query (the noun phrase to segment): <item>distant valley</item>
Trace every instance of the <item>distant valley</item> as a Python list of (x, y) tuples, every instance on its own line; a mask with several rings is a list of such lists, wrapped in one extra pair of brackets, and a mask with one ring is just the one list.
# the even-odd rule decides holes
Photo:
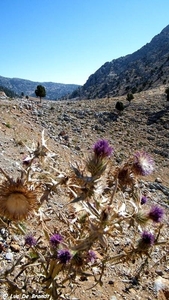
[(46, 91), (46, 99), (55, 100), (59, 99), (66, 96), (71, 93), (76, 89), (80, 86), (79, 85), (73, 84), (54, 83), (52, 82), (36, 82), (28, 80), (16, 78), (8, 78), (0, 76), (0, 86), (7, 88), (12, 91), (16, 94), (20, 96), (22, 92), (25, 96), (35, 96), (35, 90), (37, 86), (38, 85), (42, 85), (45, 87)]
[(115, 97), (125, 95), (129, 93), (133, 94), (152, 89), (162, 85), (169, 87), (169, 25), (168, 25), (148, 43), (134, 53), (113, 60), (102, 65), (94, 74), (90, 75), (85, 84), (81, 86), (74, 84), (67, 84), (48, 82), (35, 82), (28, 80), (16, 78), (7, 78), (0, 76), (0, 87), (3, 86), (11, 90), (18, 95), (24, 94), (30, 96), (35, 96), (34, 92), (36, 88), (36, 86), (40, 84), (44, 86), (46, 90), (46, 99), (54, 100), (71, 99), (92, 99), (110, 97)]

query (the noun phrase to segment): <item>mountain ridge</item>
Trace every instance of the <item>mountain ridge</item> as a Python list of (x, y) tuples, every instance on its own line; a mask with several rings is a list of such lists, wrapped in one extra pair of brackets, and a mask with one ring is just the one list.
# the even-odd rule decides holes
[(101, 98), (109, 96), (119, 96), (124, 95), (130, 92), (131, 93), (139, 92), (143, 90), (151, 89), (157, 85), (165, 84), (169, 83), (168, 76), (169, 78), (169, 25), (167, 25), (161, 32), (152, 38), (150, 42), (131, 54), (114, 59), (112, 61), (104, 63), (94, 74), (90, 75), (88, 79), (84, 85), (73, 92), (70, 96), (71, 99), (75, 97), (91, 99), (94, 98)]
[(46, 95), (45, 99), (52, 100), (56, 100), (60, 98), (64, 97), (73, 92), (80, 85), (72, 84), (68, 84), (49, 82), (42, 82), (29, 80), (25, 79), (15, 78), (11, 78), (0, 76), (0, 86), (3, 86), (11, 90), (15, 93), (19, 95), (21, 95), (21, 93), (24, 93), (24, 95), (33, 96), (35, 96), (34, 90), (35, 91), (37, 85), (42, 85), (45, 87), (46, 91)]

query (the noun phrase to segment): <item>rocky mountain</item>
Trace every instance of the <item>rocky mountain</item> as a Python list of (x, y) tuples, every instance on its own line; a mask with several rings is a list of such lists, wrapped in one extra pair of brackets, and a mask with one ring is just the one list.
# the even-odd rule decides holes
[(75, 97), (91, 99), (92, 98), (100, 98), (110, 96), (117, 96), (124, 95), (128, 93), (133, 93), (142, 91), (147, 90), (162, 84), (169, 84), (169, 25), (163, 29), (160, 34), (156, 35), (152, 40), (140, 49), (132, 54), (112, 60), (111, 62), (107, 62), (102, 66), (93, 74), (89, 78), (85, 84), (72, 93), (70, 98), (75, 98)]
[(21, 93), (24, 93), (24, 95), (32, 96), (36, 96), (34, 92), (36, 88), (39, 84), (44, 86), (46, 90), (46, 99), (55, 100), (56, 100), (65, 96), (71, 93), (76, 89), (80, 86), (79, 85), (71, 84), (67, 84), (48, 82), (43, 82), (41, 83), (23, 79), (15, 78), (8, 78), (0, 76), (0, 86), (2, 86), (9, 89), (15, 93), (19, 95), (21, 95)]

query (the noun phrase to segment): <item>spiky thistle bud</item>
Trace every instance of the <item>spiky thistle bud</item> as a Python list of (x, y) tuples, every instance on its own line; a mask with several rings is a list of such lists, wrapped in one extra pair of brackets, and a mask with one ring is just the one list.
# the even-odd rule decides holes
[(63, 250), (58, 250), (57, 257), (60, 262), (60, 263), (65, 264), (67, 263), (71, 260), (72, 256), (69, 250), (67, 249), (61, 249)]
[(113, 148), (109, 146), (109, 145), (108, 141), (103, 139), (104, 140), (100, 140), (96, 142), (93, 148), (94, 153), (97, 158), (103, 158), (101, 159), (105, 158), (110, 157), (111, 153), (112, 155)]
[(31, 235), (27, 235), (25, 238), (25, 244), (31, 246), (29, 247), (35, 246), (37, 242), (35, 238)]
[(104, 140), (100, 140), (94, 144), (93, 149), (93, 153), (91, 157), (88, 160), (86, 164), (86, 166), (88, 170), (92, 175), (92, 176), (96, 176), (98, 177), (105, 171), (107, 162), (107, 158), (112, 154), (113, 148), (109, 146), (109, 142), (103, 139)]
[(164, 210), (159, 206), (156, 205), (152, 207), (149, 212), (148, 215), (149, 218), (156, 223), (162, 222), (161, 221), (164, 215)]

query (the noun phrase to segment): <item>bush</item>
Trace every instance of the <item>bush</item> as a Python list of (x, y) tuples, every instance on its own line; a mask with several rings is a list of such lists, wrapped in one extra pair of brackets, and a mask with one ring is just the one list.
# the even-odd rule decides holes
[(128, 93), (126, 99), (127, 101), (132, 102), (130, 101), (134, 99), (134, 97), (132, 93)]
[(119, 111), (123, 111), (124, 110), (124, 106), (122, 102), (118, 101), (116, 104), (115, 108)]

